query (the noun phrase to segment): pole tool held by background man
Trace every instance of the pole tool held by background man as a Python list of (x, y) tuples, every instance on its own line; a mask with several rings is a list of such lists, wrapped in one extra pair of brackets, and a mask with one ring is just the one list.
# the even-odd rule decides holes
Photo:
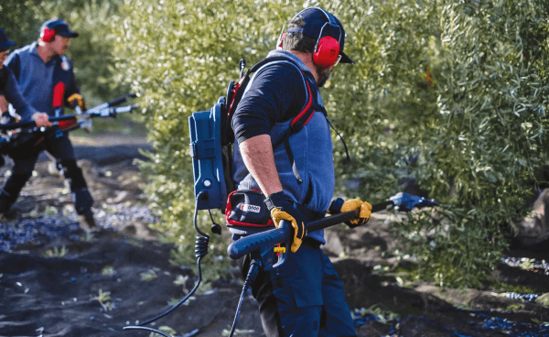
[[(69, 98), (73, 99), (76, 103), (81, 102), (80, 92), (75, 80), (72, 63), (65, 55), (66, 51), (70, 44), (70, 38), (77, 37), (78, 33), (71, 31), (65, 21), (58, 19), (53, 19), (45, 22), (41, 27), (38, 41), (12, 52), (4, 64), (11, 70), (27, 102), (38, 111), (45, 111), (47, 115), (34, 116), (12, 105), (13, 112), (21, 116), (21, 121), (26, 122), (35, 119), (37, 126), (50, 126), (49, 117), (62, 116), (64, 106), (74, 107), (75, 102), (70, 102)], [(17, 139), (13, 139), (14, 151), (10, 151), (9, 155), (14, 161), (13, 174), (8, 178), (0, 192), (0, 214), (6, 214), (16, 200), (21, 190), (31, 175), (40, 152), (44, 149), (56, 158), (58, 166), (70, 183), (70, 187), (76, 211), (81, 217), (81, 225), (84, 230), (89, 231), (97, 228), (92, 211), (93, 200), (81, 170), (77, 165), (72, 144), (66, 133), (62, 132), (58, 125), (47, 129), (34, 143), (31, 147), (22, 146), (17, 150)], [(17, 137), (35, 137), (32, 131), (22, 130)], [(29, 144), (22, 140), (19, 144)]]

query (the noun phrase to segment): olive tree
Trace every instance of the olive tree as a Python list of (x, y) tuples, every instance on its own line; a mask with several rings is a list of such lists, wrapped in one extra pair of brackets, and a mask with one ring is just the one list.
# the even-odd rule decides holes
[[(417, 277), (435, 280), (446, 286), (478, 286), (498, 261), (505, 246), (501, 233), (501, 225), (525, 214), (535, 180), (533, 173), (545, 159), (548, 75), (547, 70), (547, 10), (539, 0), (489, 1), (411, 0), (307, 1), (298, 5), (282, 1), (225, 1), (126, 0), (113, 24), (117, 62), (116, 72), (120, 81), (141, 92), (146, 107), (143, 111), (154, 150), (142, 167), (150, 179), (148, 190), (152, 207), (159, 211), (161, 222), (155, 226), (179, 247), (175, 257), (178, 262), (190, 264), (195, 233), (192, 224), (194, 201), (187, 118), (192, 112), (209, 109), (225, 91), (229, 81), (238, 78), (238, 61), (244, 57), (252, 65), (273, 48), (284, 22), (304, 7), (320, 6), (335, 14), (342, 21), (347, 33), (345, 50), (356, 62), (354, 66), (338, 65), (322, 93), (329, 118), (347, 141), (352, 159), (347, 163), (342, 145), (334, 136), (336, 173), (341, 178), (336, 192), (374, 202), (381, 201), (398, 191), (400, 177), (415, 177), (422, 188), (444, 205), (435, 211), (413, 212), (406, 221), (394, 224), (400, 238), (418, 264)], [(226, 243), (213, 240), (213, 256), (224, 256)], [(222, 272), (223, 260), (216, 258), (209, 260)], [(201, 223), (208, 222), (204, 213)]]

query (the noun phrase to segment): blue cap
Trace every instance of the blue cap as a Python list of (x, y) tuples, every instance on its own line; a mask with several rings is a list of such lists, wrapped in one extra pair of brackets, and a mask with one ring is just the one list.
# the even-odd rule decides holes
[(338, 40), (340, 47), (341, 63), (347, 63), (354, 64), (354, 62), (343, 52), (344, 48), (345, 32), (341, 23), (334, 15), (318, 7), (310, 7), (298, 13), (294, 18), (301, 17), (304, 21), (304, 27), (291, 27), (286, 30), (287, 33), (302, 33), (313, 38), (318, 40), (321, 36), (330, 36), (337, 40)]
[(50, 19), (42, 24), (42, 25), (40, 29), (41, 34), (46, 28), (54, 30), (56, 35), (59, 35), (65, 37), (78, 37), (79, 34), (73, 31), (70, 31), (68, 25), (65, 21), (58, 19)]
[(11, 47), (16, 45), (16, 43), (12, 41), (9, 40), (6, 33), (5, 32), (1, 27), (0, 29), (0, 50), (5, 50), (11, 48)]

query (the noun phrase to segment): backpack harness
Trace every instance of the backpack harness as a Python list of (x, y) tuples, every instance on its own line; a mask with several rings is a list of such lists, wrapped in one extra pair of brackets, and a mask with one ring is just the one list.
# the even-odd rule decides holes
[[(284, 141), (294, 175), (300, 185), (303, 181), (296, 166), (289, 143), (289, 137), (294, 134), (300, 132), (318, 110), (327, 116), (326, 110), (317, 103), (316, 96), (311, 92), (310, 81), (306, 79), (304, 73), (295, 62), (286, 57), (271, 57), (263, 60), (256, 64), (244, 74), (245, 60), (240, 61), (241, 76), (238, 82), (230, 81), (226, 96), (220, 97), (217, 103), (208, 111), (194, 112), (189, 118), (190, 142), (190, 153), (193, 161), (194, 191), (198, 210), (211, 209), (219, 209), (225, 212), (228, 194), (236, 189), (232, 176), (232, 145), (235, 140), (231, 124), (232, 117), (251, 79), (251, 75), (265, 66), (282, 62), (293, 65), (301, 74), (306, 90), (306, 102), (304, 108), (291, 120), (289, 128), (279, 141), (273, 144), (274, 149)], [(334, 128), (328, 119), (329, 126)], [(343, 140), (346, 152), (347, 146)]]

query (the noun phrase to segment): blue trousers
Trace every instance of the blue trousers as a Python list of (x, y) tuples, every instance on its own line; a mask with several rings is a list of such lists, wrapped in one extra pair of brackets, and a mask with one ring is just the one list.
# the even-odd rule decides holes
[[(307, 238), (296, 253), (289, 253), (286, 262), (280, 267), (266, 271), (261, 269), (252, 286), (252, 293), (258, 303), (263, 326), (267, 337), (333, 337), (356, 336), (350, 309), (345, 301), (342, 284), (329, 258), (324, 255), (317, 242)], [(241, 270), (245, 278), (249, 267), (251, 256), (247, 256), (240, 261)]]

